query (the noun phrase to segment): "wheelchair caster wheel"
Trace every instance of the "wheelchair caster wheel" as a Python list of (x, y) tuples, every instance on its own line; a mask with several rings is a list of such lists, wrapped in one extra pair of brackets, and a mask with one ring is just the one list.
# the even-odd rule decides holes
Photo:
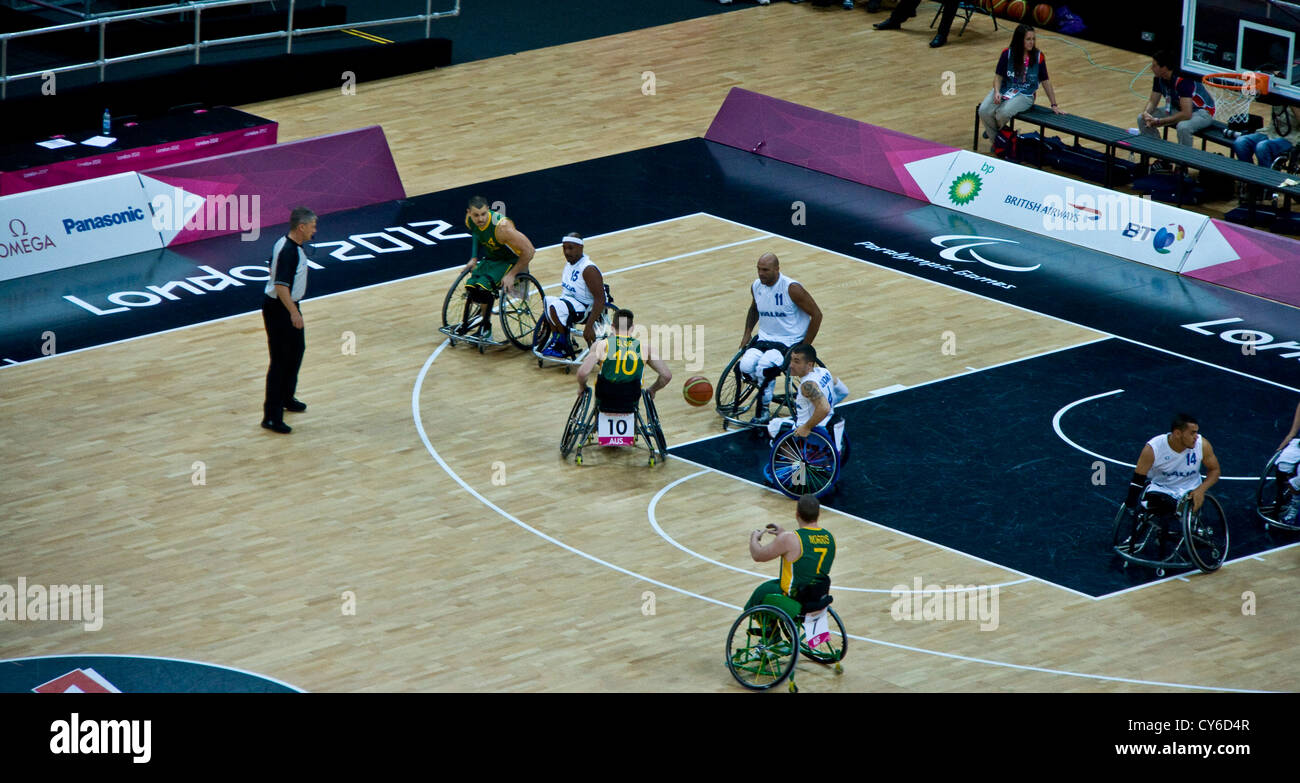
[(564, 369), (564, 372), (566, 375), (571, 373), (571, 367), (567, 365), (566, 365)]
[(537, 365), (539, 369), (543, 368), (544, 364), (543, 360), (539, 359), (537, 361)]
[(728, 430), (729, 428), (729, 423), (728, 421), (724, 419), (722, 423), (722, 428), (724, 432)]
[(575, 465), (581, 466), (583, 464), (583, 460), (581, 455), (576, 455), (575, 460)]
[(843, 671), (842, 663), (836, 662), (834, 669), (836, 675), (842, 675)]
[(1161, 568), (1157, 569), (1156, 570), (1156, 576), (1161, 577), (1165, 576), (1165, 569)]
[(788, 687), (788, 691), (791, 693), (798, 693), (798, 688), (796, 684), (793, 680), (790, 680)]
[(481, 344), (480, 343), (477, 347), (478, 351), (481, 355), (485, 353), (485, 346)]
[(457, 343), (455, 339), (453, 338), (449, 338), (449, 341), (450, 347), (455, 347)]
[(654, 456), (650, 456), (648, 462), (649, 467), (654, 467), (656, 463), (655, 457)]

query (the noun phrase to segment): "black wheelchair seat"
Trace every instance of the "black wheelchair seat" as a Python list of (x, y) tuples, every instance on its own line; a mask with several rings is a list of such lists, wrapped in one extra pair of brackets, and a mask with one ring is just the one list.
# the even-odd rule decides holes
[(817, 612), (827, 608), (833, 601), (833, 597), (829, 593), (831, 581), (828, 575), (818, 575), (800, 589), (795, 598), (801, 605), (802, 613), (807, 614)]

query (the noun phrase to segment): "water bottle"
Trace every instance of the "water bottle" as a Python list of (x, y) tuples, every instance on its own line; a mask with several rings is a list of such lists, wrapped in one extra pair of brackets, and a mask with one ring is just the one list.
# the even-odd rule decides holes
[(104, 111), (102, 119), (102, 135), (107, 136), (111, 135), (111, 116), (107, 107)]

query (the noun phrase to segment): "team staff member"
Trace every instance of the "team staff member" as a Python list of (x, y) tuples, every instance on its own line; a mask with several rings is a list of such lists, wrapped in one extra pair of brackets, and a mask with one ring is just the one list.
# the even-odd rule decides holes
[[(1212, 125), (1215, 108), (1213, 99), (1205, 91), (1201, 81), (1178, 73), (1175, 69), (1178, 61), (1171, 51), (1163, 50), (1153, 54), (1151, 69), (1154, 74), (1151, 93), (1147, 104), (1137, 120), (1140, 133), (1155, 138), (1159, 138), (1158, 128), (1173, 125), (1177, 132), (1178, 143), (1191, 147), (1194, 133)], [(1168, 103), (1165, 109), (1158, 108), (1162, 99)]]
[(301, 412), (306, 410), (306, 405), (295, 398), (298, 375), (305, 349), (304, 323), (299, 304), (306, 291), (308, 260), (302, 246), (311, 240), (317, 229), (317, 216), (309, 208), (297, 207), (291, 211), (289, 232), (273, 245), (269, 263), (270, 271), (262, 302), (262, 314), (266, 330), (270, 355), (270, 364), (267, 375), (262, 426), (277, 433), (288, 434), (292, 430), (283, 420), (284, 411)]

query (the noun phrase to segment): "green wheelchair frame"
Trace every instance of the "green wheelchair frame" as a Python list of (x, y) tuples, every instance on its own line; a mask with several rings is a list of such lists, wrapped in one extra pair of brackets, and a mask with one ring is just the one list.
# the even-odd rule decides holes
[(830, 634), (825, 642), (815, 647), (808, 645), (803, 633), (804, 610), (799, 601), (777, 593), (767, 595), (762, 603), (743, 612), (733, 624), (727, 638), (725, 663), (732, 676), (744, 687), (751, 690), (766, 690), (787, 682), (789, 692), (799, 692), (795, 680), (795, 669), (800, 653), (819, 664), (831, 666), (837, 675), (844, 671), (841, 664), (847, 649), (847, 635), (839, 615), (827, 605)]

